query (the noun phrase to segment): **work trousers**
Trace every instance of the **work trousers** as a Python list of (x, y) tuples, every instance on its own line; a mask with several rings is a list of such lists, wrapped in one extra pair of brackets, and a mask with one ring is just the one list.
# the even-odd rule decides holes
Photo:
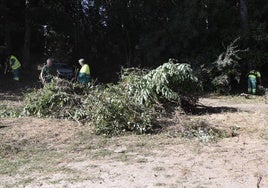
[(249, 77), (248, 80), (248, 93), (251, 94), (256, 94), (257, 82), (256, 78)]

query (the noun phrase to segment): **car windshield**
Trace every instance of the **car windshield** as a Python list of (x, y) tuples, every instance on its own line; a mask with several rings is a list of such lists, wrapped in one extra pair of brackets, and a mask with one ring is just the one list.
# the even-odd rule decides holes
[(56, 68), (59, 69), (70, 69), (70, 67), (66, 64), (55, 64)]

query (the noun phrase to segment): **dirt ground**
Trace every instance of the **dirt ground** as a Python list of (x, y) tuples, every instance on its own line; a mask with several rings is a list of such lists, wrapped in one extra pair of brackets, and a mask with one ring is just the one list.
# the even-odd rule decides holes
[[(32, 118), (0, 119), (0, 187), (41, 187), (45, 188), (78, 187), (88, 187), (92, 188), (105, 187), (113, 188), (127, 187), (148, 188), (152, 187), (183, 188), (199, 188), (203, 187), (216, 188), (222, 187), (231, 188), (263, 188), (268, 187), (268, 106), (266, 97), (258, 97), (254, 99), (246, 99), (242, 96), (230, 97), (219, 97), (211, 96), (199, 100), (203, 105), (207, 106), (206, 111), (195, 115), (182, 115), (182, 119), (187, 119), (193, 121), (206, 121), (210, 124), (220, 127), (233, 128), (237, 129), (238, 136), (222, 139), (216, 142), (201, 142), (197, 140), (184, 139), (171, 133), (173, 129), (154, 135), (127, 135), (119, 137), (108, 138), (94, 135), (89, 127), (78, 125), (74, 122), (60, 120)], [(21, 105), (22, 97), (1, 92), (0, 97), (0, 104)]]

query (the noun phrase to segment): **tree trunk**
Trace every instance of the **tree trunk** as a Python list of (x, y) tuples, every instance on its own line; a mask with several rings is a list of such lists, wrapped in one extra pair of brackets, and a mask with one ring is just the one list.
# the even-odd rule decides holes
[(242, 27), (244, 37), (245, 36), (247, 36), (249, 31), (248, 18), (248, 13), (247, 0), (240, 0), (240, 12)]
[(25, 25), (24, 42), (24, 63), (25, 67), (26, 67), (30, 66), (31, 62), (30, 64), (30, 54), (31, 38), (31, 21), (29, 13), (30, 4), (29, 0), (26, 0), (25, 3)]
[(10, 55), (11, 51), (11, 32), (9, 19), (8, 14), (8, 10), (6, 5), (6, 1), (1, 1), (1, 5), (3, 9), (2, 10), (2, 15), (4, 22), (3, 20), (4, 28), (4, 39), (5, 51), (5, 55)]
[(12, 48), (11, 41), (10, 26), (8, 22), (9, 21), (6, 21), (5, 26), (5, 32), (4, 41), (6, 49), (6, 54), (4, 55), (10, 55), (12, 49), (10, 48)]

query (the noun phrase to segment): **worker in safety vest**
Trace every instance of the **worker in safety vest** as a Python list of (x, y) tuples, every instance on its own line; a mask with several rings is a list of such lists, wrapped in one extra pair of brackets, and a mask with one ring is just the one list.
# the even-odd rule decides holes
[(86, 64), (84, 59), (79, 59), (79, 63), (81, 66), (81, 68), (78, 75), (78, 82), (84, 84), (86, 84), (90, 82), (90, 68), (88, 64)]
[(11, 55), (8, 60), (8, 62), (13, 74), (13, 80), (18, 81), (20, 80), (20, 75), (19, 75), (21, 67), (21, 64), (19, 60), (13, 55)]
[(262, 85), (261, 80), (261, 74), (260, 72), (255, 70), (251, 70), (248, 74), (248, 93), (250, 94), (254, 94), (255, 96), (257, 88), (257, 84)]

